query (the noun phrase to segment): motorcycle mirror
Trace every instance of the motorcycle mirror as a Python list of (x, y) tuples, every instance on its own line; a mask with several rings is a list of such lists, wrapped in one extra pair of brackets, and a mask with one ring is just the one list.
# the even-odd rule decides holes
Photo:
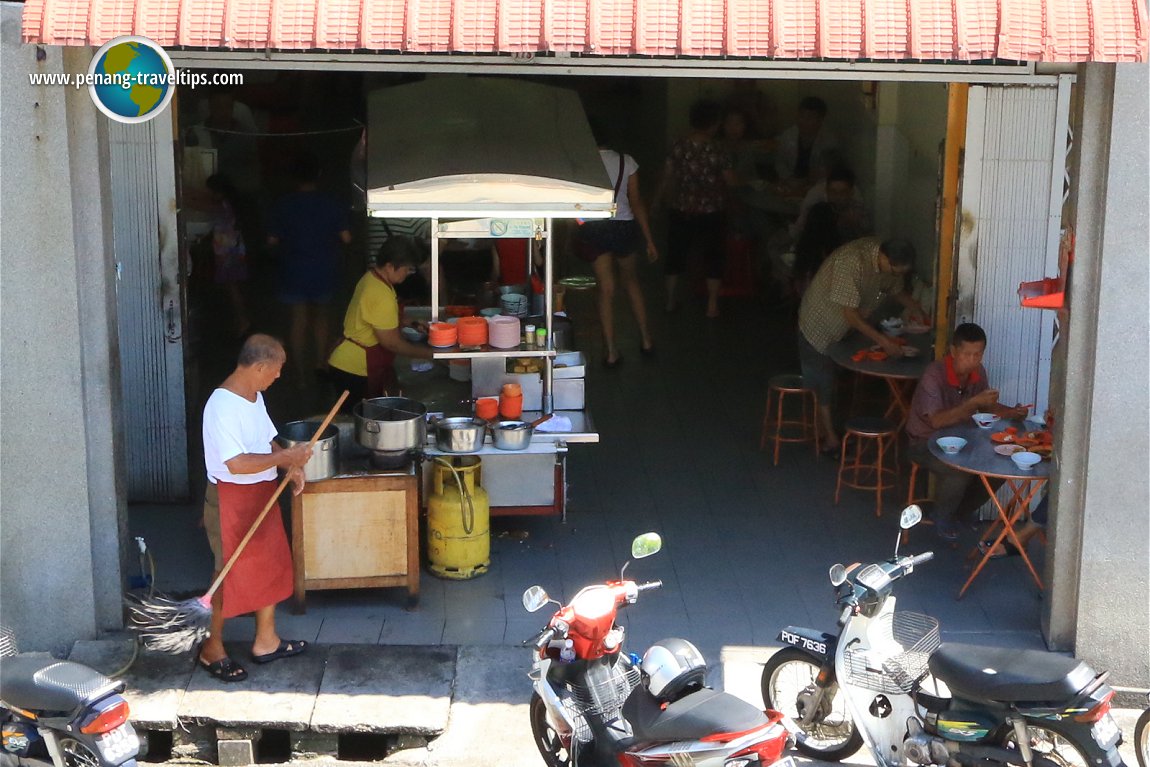
[(845, 566), (841, 564), (835, 564), (830, 568), (829, 573), (830, 580), (832, 584), (836, 588), (846, 582), (847, 578), (847, 572)]
[(541, 586), (535, 585), (525, 590), (522, 600), (524, 608), (529, 612), (534, 612), (539, 610), (550, 601), (550, 598), (545, 590)]
[(662, 541), (660, 535), (654, 532), (649, 532), (638, 536), (633, 540), (631, 550), (631, 557), (634, 559), (641, 559), (658, 553), (661, 549)]
[(902, 512), (900, 518), (900, 528), (904, 530), (909, 529), (917, 525), (923, 518), (922, 510), (916, 503), (905, 508)]

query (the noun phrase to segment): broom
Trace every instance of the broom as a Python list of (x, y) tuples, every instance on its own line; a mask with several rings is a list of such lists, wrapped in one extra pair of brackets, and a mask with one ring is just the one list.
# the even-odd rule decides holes
[[(158, 592), (145, 596), (125, 595), (125, 601), (130, 613), (129, 628), (138, 633), (145, 646), (149, 649), (170, 654), (178, 654), (190, 651), (209, 635), (212, 610), (212, 598), (256, 531), (289, 483), (289, 476), (285, 475), (274, 493), (205, 594), (197, 598), (176, 600)], [(345, 390), (307, 444), (312, 449), (350, 393)]]

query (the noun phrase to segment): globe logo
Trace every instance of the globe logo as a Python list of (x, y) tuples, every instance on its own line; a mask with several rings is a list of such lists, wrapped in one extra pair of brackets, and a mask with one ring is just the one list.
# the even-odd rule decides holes
[(97, 51), (89, 68), (89, 92), (96, 106), (110, 119), (125, 123), (137, 123), (147, 121), (162, 111), (170, 103), (175, 91), (176, 72), (170, 59), (162, 48), (148, 38), (137, 36), (122, 36), (109, 41)]

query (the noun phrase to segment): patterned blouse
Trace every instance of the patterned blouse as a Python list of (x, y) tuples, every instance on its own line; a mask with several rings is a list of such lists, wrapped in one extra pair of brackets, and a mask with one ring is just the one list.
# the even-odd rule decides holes
[(687, 213), (713, 213), (723, 210), (726, 196), (726, 186), (723, 172), (732, 169), (731, 156), (713, 141), (698, 142), (690, 138), (684, 138), (674, 144), (667, 159), (667, 173), (674, 181), (674, 190), (670, 203), (672, 209)]

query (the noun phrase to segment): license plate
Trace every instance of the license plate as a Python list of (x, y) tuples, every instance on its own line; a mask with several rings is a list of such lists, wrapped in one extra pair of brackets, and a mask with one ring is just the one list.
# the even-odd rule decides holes
[(126, 723), (115, 729), (96, 738), (96, 743), (105, 760), (114, 763), (119, 763), (138, 753), (139, 743), (138, 737), (130, 724)]
[(1107, 749), (1112, 747), (1118, 740), (1120, 736), (1120, 730), (1110, 714), (1107, 714), (1092, 726), (1092, 735), (1096, 743), (1102, 748)]
[(788, 756), (778, 759), (770, 767), (798, 767), (793, 757)]

